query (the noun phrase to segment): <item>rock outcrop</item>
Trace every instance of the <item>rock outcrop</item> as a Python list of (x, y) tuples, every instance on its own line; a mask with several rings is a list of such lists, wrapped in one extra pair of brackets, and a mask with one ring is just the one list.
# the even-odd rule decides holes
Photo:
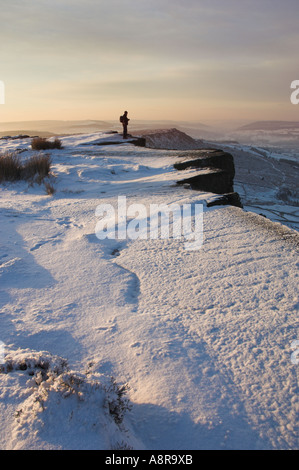
[(180, 171), (189, 170), (196, 170), (193, 172), (188, 171), (188, 177), (184, 176), (177, 180), (177, 184), (189, 184), (192, 189), (218, 194), (223, 196), (214, 199), (209, 205), (227, 204), (242, 207), (242, 204), (238, 193), (234, 192), (234, 183), (235, 169), (233, 156), (230, 154), (221, 150), (206, 149), (192, 152), (187, 158), (174, 164), (174, 168)]
[(242, 208), (243, 206), (239, 195), (236, 191), (231, 193), (227, 193), (227, 194), (220, 195), (214, 198), (210, 198), (207, 202), (207, 207), (210, 207), (218, 205), (230, 205)]
[(195, 152), (194, 153), (194, 158), (185, 160), (174, 164), (174, 168), (179, 170), (183, 170), (189, 168), (214, 168), (223, 170), (230, 174), (233, 179), (235, 175), (235, 169), (233, 156), (230, 154), (221, 150), (200, 150)]
[[(129, 134), (127, 139), (123, 139), (121, 135), (121, 134), (116, 133), (116, 137), (110, 139), (109, 141), (108, 139), (104, 140), (104, 139), (99, 142), (92, 142), (92, 145), (102, 146), (115, 145), (132, 144), (136, 146), (143, 147), (145, 147), (146, 143), (146, 142), (145, 138), (141, 137), (135, 137), (130, 135)], [(85, 143), (87, 144), (81, 144), (84, 145), (90, 145), (90, 143)]]
[(177, 184), (189, 184), (192, 189), (218, 194), (222, 194), (229, 193), (233, 192), (233, 179), (229, 173), (221, 169), (211, 168), (212, 169), (207, 169), (194, 175), (177, 181)]
[(146, 143), (146, 147), (150, 148), (172, 150), (194, 150), (203, 148), (203, 144), (201, 140), (194, 139), (190, 136), (183, 132), (175, 128), (171, 129), (164, 129), (140, 131), (138, 133), (141, 137), (145, 139)]

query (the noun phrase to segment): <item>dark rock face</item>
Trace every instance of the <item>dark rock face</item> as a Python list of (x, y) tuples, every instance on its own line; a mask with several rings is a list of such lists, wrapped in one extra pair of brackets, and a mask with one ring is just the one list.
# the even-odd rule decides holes
[(219, 150), (207, 152), (200, 152), (201, 155), (197, 156), (196, 158), (190, 159), (180, 162), (174, 164), (174, 168), (178, 170), (183, 170), (189, 168), (214, 168), (221, 169), (227, 172), (234, 178), (235, 174), (235, 170), (233, 156), (226, 152)]
[(199, 173), (194, 176), (177, 181), (177, 184), (190, 184), (191, 188), (202, 191), (215, 193), (217, 194), (221, 194), (233, 192), (233, 179), (229, 173), (223, 170), (211, 169), (205, 172)]
[(236, 191), (231, 193), (221, 195), (213, 200), (214, 201), (208, 201), (207, 203), (207, 207), (210, 207), (218, 205), (232, 205), (238, 207), (243, 208), (243, 206), (239, 195)]
[(189, 156), (193, 157), (174, 164), (174, 168), (178, 170), (182, 170), (192, 169), (201, 171), (195, 171), (194, 175), (177, 180), (177, 184), (190, 184), (192, 189), (223, 195), (213, 200), (207, 206), (218, 205), (222, 205), (227, 204), (242, 207), (242, 204), (239, 195), (235, 192), (233, 187), (235, 172), (234, 160), (232, 155), (221, 150), (200, 150)]
[(136, 146), (143, 147), (147, 146), (146, 145), (146, 139), (142, 137), (140, 137), (135, 139), (132, 142), (130, 142)]

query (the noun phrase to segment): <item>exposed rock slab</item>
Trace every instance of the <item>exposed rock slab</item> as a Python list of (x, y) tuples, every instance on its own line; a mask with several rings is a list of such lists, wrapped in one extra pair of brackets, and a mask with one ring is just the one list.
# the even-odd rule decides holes
[(209, 169), (206, 171), (200, 172), (192, 176), (187, 178), (183, 178), (177, 181), (177, 184), (190, 184), (191, 188), (194, 189), (207, 192), (211, 192), (217, 194), (222, 194), (229, 193), (233, 192), (233, 179), (229, 173), (223, 170), (219, 169)]
[(151, 148), (159, 149), (178, 150), (194, 150), (203, 148), (203, 141), (194, 139), (185, 133), (174, 128), (172, 129), (162, 129), (139, 131), (140, 137), (145, 138), (146, 142), (146, 147)]
[(174, 168), (178, 170), (183, 170), (189, 168), (214, 168), (221, 169), (227, 172), (234, 178), (235, 174), (235, 169), (233, 156), (229, 153), (225, 152), (221, 150), (212, 150), (208, 151), (199, 151), (193, 153), (193, 158), (181, 161), (174, 164)]
[(221, 196), (210, 199), (207, 203), (208, 207), (216, 205), (230, 205), (242, 207), (240, 196), (234, 190), (234, 183), (235, 169), (233, 156), (229, 153), (215, 149), (206, 149), (191, 152), (185, 159), (174, 164), (174, 168), (180, 171), (189, 171), (194, 169), (196, 174), (178, 180), (176, 184), (189, 184), (192, 189), (213, 193)]
[(234, 192), (225, 194), (217, 196), (216, 196), (207, 200), (207, 207), (209, 207), (221, 205), (231, 205), (237, 207), (243, 208), (243, 203), (242, 205), (241, 199), (238, 193), (237, 192)]

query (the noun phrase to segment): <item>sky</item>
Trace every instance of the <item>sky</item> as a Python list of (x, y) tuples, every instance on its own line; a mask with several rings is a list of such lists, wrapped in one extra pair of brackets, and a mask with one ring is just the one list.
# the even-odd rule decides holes
[(299, 107), (290, 102), (292, 80), (299, 80), (299, 30), (298, 26), (299, 0), (140, 0), (0, 0), (0, 82), (5, 86), (5, 103), (0, 105), (0, 122), (48, 119), (79, 119), (114, 120), (127, 109), (132, 119), (195, 121), (208, 122), (214, 120), (299, 120)]

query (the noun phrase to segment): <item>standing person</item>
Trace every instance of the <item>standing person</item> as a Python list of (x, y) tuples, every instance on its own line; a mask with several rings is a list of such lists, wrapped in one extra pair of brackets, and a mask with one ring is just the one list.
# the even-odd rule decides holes
[(127, 116), (128, 112), (126, 111), (125, 111), (123, 116), (120, 117), (120, 122), (122, 123), (123, 127), (123, 138), (126, 139), (127, 137), (127, 127), (130, 119)]

